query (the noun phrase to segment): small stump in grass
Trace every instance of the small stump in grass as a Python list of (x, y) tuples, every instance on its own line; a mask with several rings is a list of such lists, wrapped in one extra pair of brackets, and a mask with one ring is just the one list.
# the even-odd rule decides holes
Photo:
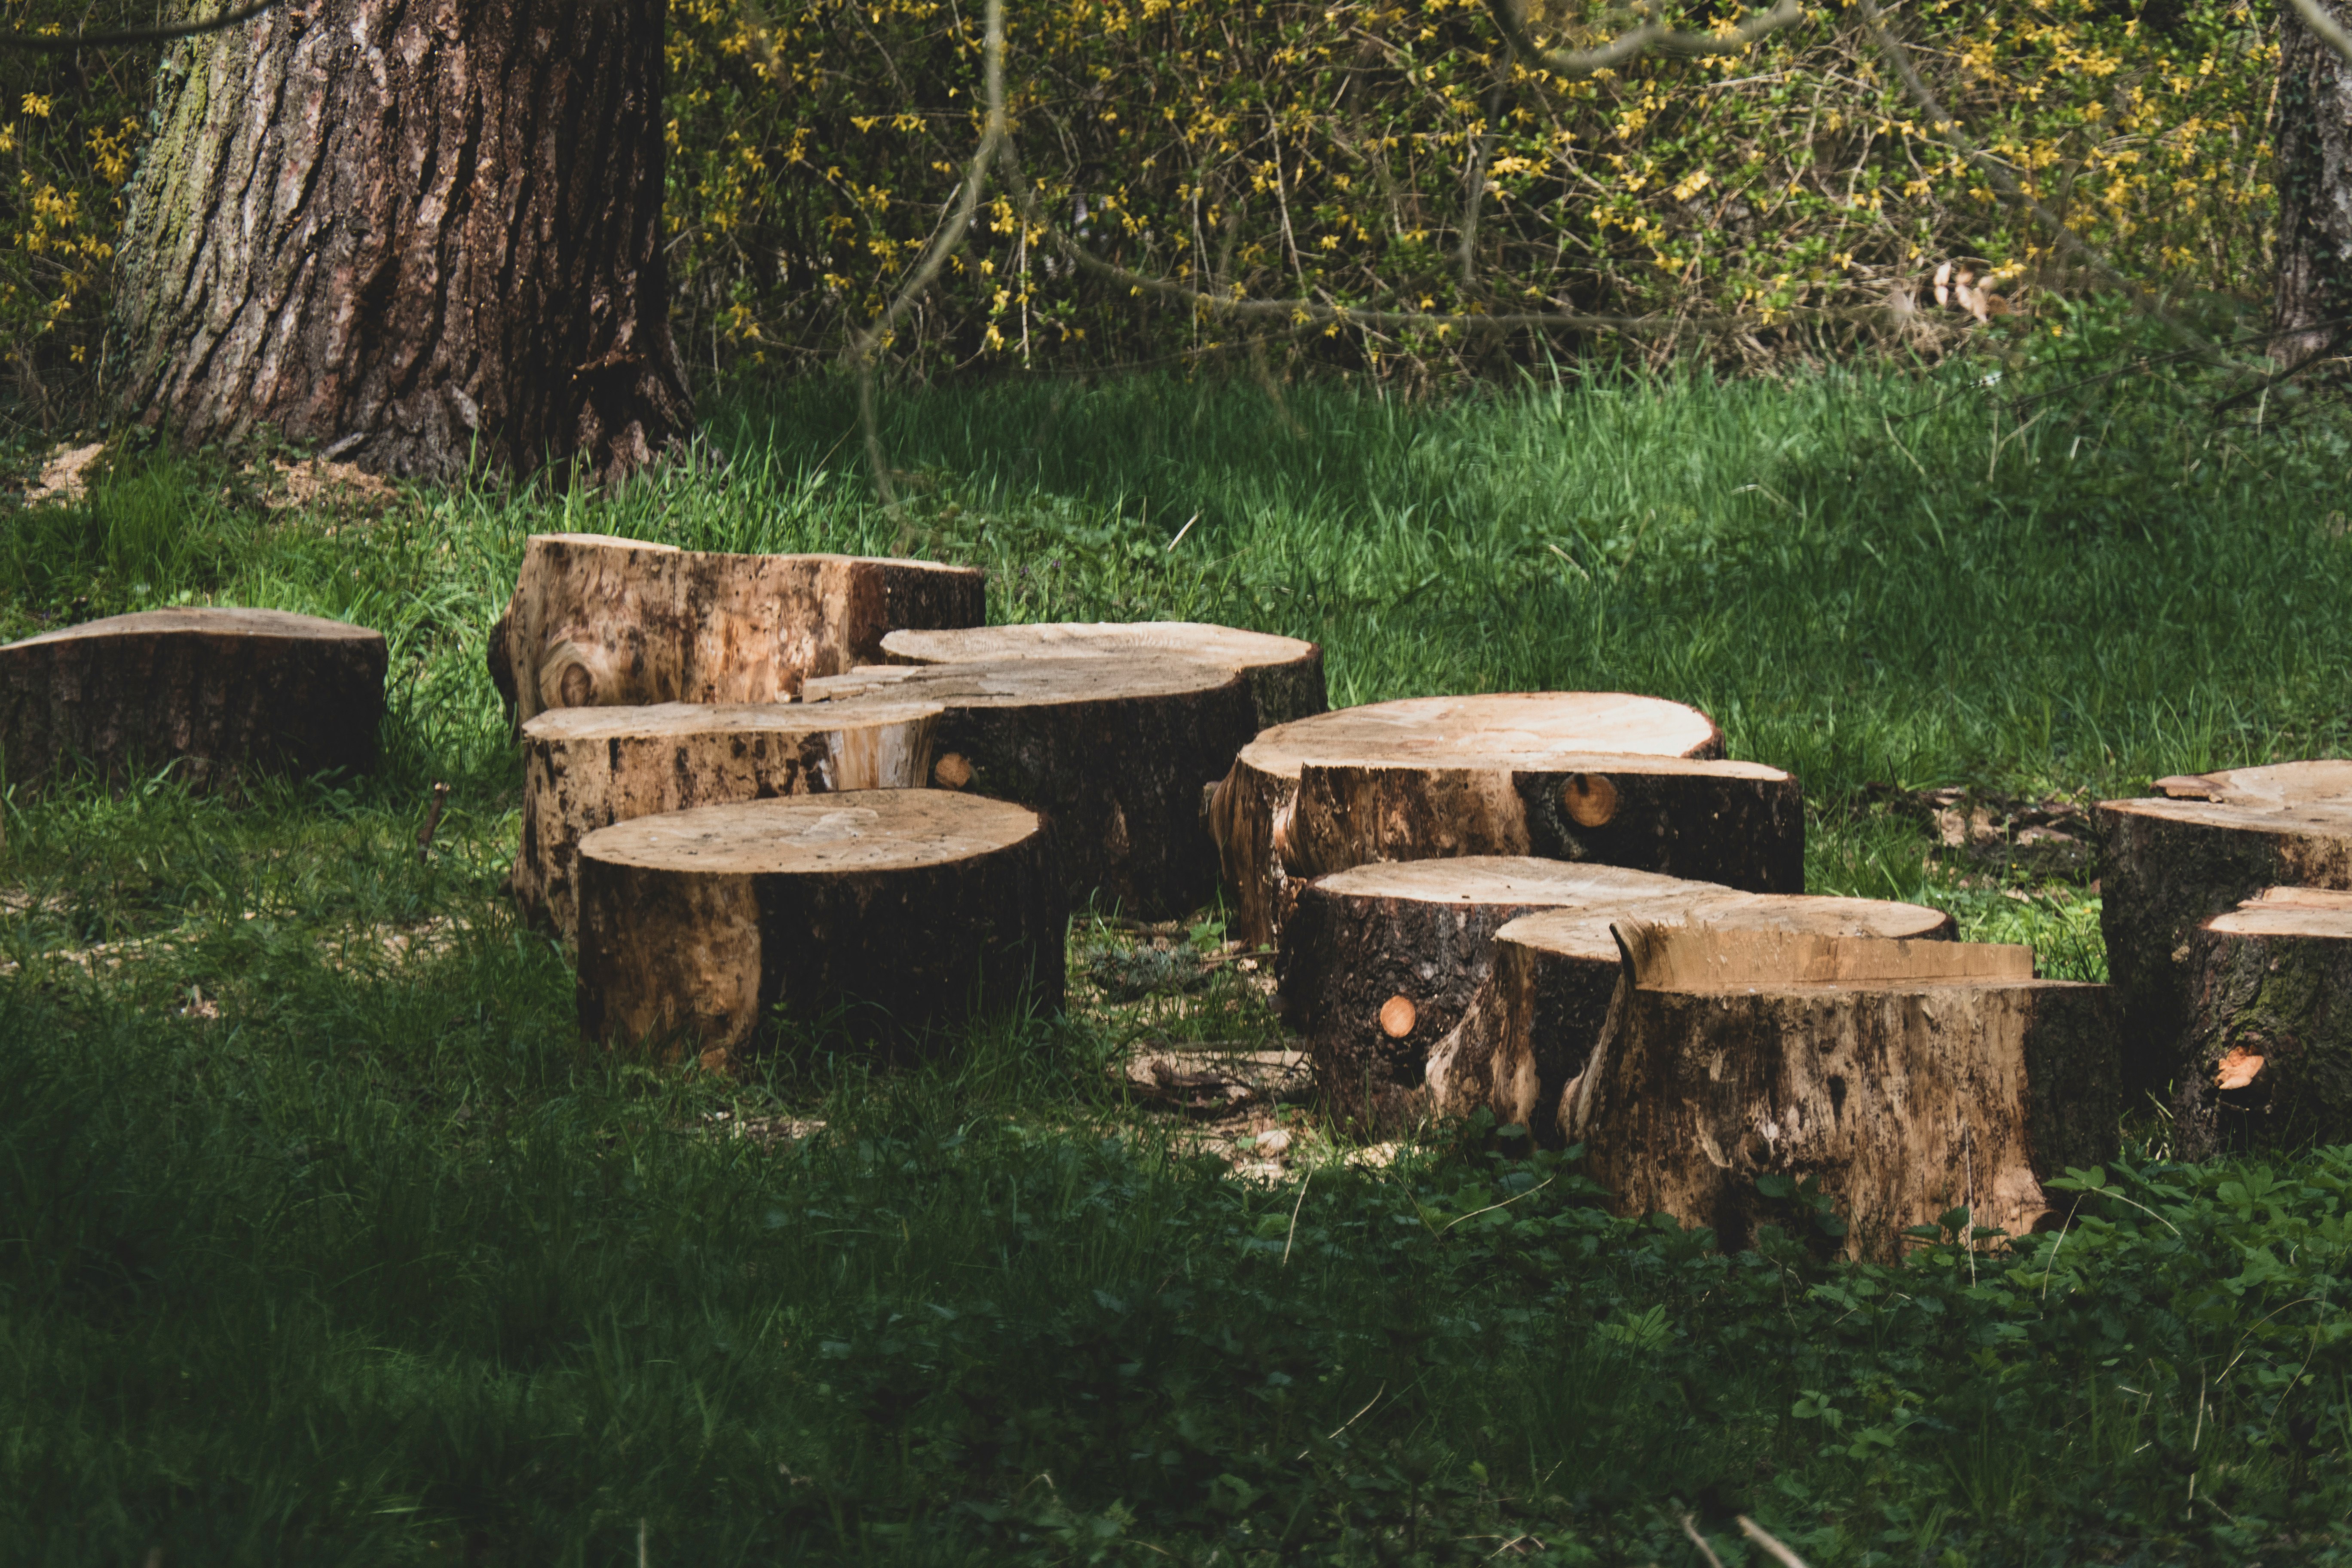
[(919, 665), (982, 663), (1011, 658), (1118, 656), (1172, 657), (1238, 668), (1249, 683), (1258, 731), (1325, 711), (1328, 706), (1321, 650), (1317, 645), (1292, 637), (1188, 621), (1136, 623), (1044, 623), (938, 630), (902, 629), (885, 636), (881, 648), (889, 661)]
[(549, 921), (569, 942), (576, 934), (575, 868), (580, 840), (590, 832), (638, 817), (705, 805), (798, 795), (921, 786), (929, 775), (936, 705), (884, 703), (729, 705), (665, 704), (644, 707), (574, 708), (544, 711), (523, 725), (525, 774), (520, 850), (512, 871), (512, 889), (525, 913)]
[(2096, 808), (2104, 847), (2102, 922), (2112, 982), (2123, 999), (2126, 1082), (2136, 1094), (2181, 1089), (2204, 1068), (2192, 1059), (2196, 1038), (2191, 1001), (2200, 924), (2272, 887), (2352, 890), (2352, 761), (2309, 761), (2158, 780), (2151, 798), (2105, 801)]
[(1211, 817), (1234, 898), (1235, 934), (1260, 946), (1275, 942), (1302, 884), (1316, 877), (1378, 861), (1503, 854), (1593, 862), (1784, 892), (1801, 886), (1802, 813), (1797, 784), (1787, 773), (1753, 764), (1716, 762), (1721, 739), (1706, 716), (1682, 704), (1623, 694), (1537, 693), (1416, 699), (1336, 710), (1267, 731), (1244, 749), (1211, 802)]
[(375, 762), (387, 665), (386, 642), (377, 631), (339, 621), (272, 610), (221, 607), (165, 609), (89, 622), (0, 647), (0, 748), (8, 779), (36, 790), (74, 762), (87, 762), (109, 781), (176, 762), (176, 776), (201, 787), (217, 787), (253, 769), (304, 775), (329, 770), (364, 771)]
[(1625, 921), (1614, 928), (1623, 963), (1601, 1036), (1562, 1101), (1566, 1134), (1586, 1144), (1590, 1172), (1617, 1194), (1621, 1213), (1664, 1213), (1715, 1230), (1725, 1247), (1743, 1247), (1777, 1213), (1761, 1183), (1818, 1183), (1843, 1219), (1845, 1256), (1887, 1261), (1899, 1257), (1905, 1231), (1964, 1208), (1970, 1225), (2023, 1234), (2045, 1215), (2042, 1179), (2114, 1156), (2119, 1111), (2114, 1008), (2107, 987), (2033, 978), (2029, 947), (1940, 942), (1900, 942)]
[(697, 1047), (708, 1062), (754, 1045), (772, 1009), (813, 1021), (838, 1017), (888, 1053), (920, 1046), (980, 1015), (1019, 1009), (1057, 1012), (1063, 1004), (1066, 910), (1046, 829), (1034, 812), (1006, 803), (920, 788), (792, 796), (640, 817), (590, 834), (580, 843), (578, 997), (583, 1031), (614, 1046)]
[(509, 605), (491, 633), (487, 658), (492, 677), (520, 724), (548, 709), (665, 703), (771, 703), (794, 700), (808, 677), (837, 673), (879, 657), (883, 636), (900, 627), (973, 626), (983, 618), (983, 579), (979, 570), (918, 561), (816, 554), (746, 554), (698, 552), (604, 535), (563, 533), (531, 537)]
[(811, 680), (805, 693), (811, 701), (901, 700), (939, 705), (931, 783), (1028, 805), (1053, 823), (1070, 901), (1077, 907), (1095, 898), (1128, 915), (1152, 920), (1189, 913), (1215, 889), (1215, 854), (1201, 810), (1201, 781), (1222, 774), (1255, 731), (1251, 689), (1236, 667), (1168, 655), (1124, 654), (1091, 657), (1003, 658), (971, 664), (865, 667), (844, 676)]
[(2275, 887), (2200, 924), (2187, 944), (2190, 1020), (2181, 1054), (2187, 1067), (2176, 1089), (2176, 1153), (2194, 1160), (2247, 1143), (2340, 1142), (2352, 1135), (2352, 892)]

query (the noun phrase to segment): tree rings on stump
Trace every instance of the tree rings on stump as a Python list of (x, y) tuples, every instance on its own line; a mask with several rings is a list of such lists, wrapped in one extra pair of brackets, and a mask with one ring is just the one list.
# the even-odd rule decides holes
[(0, 748), (8, 778), (34, 789), (75, 760), (87, 761), (109, 780), (176, 761), (175, 776), (200, 786), (217, 786), (250, 767), (305, 775), (329, 770), (363, 771), (375, 761), (387, 664), (385, 639), (374, 630), (321, 617), (251, 608), (173, 608), (92, 621), (0, 647)]
[[(1589, 1048), (1614, 981), (1617, 956), (1608, 922), (1632, 913), (1667, 921), (1736, 917), (1822, 922), (1820, 928), (1938, 937), (1952, 930), (1948, 916), (1916, 906), (1853, 900), (1763, 895), (1612, 867), (1513, 857), (1465, 858), (1365, 865), (1307, 883), (1282, 938), (1279, 996), (1286, 1024), (1306, 1038), (1325, 1100), (1349, 1120), (1381, 1126), (1425, 1113), (1461, 1115), (1485, 1104), (1503, 1121), (1530, 1125), (1549, 1140), (1559, 1089)], [(1539, 921), (1566, 922), (1582, 959), (1584, 1033), (1563, 1071), (1558, 1059), (1570, 1047), (1549, 1037), (1541, 1073), (1523, 1068), (1524, 1047), (1501, 1047), (1505, 1065), (1495, 1068), (1497, 1042), (1473, 1022), (1501, 931)], [(1499, 1069), (1503, 1090), (1487, 1087)]]
[(2201, 1159), (2228, 1145), (2242, 1146), (2257, 1138), (2269, 1143), (2339, 1142), (2352, 1137), (2352, 892), (2275, 887), (2200, 924), (2186, 945), (2190, 1013), (2183, 1073), (2175, 1091), (2177, 1154)]
[(948, 792), (910, 789), (789, 796), (635, 818), (591, 834), (580, 843), (578, 997), (583, 1031), (615, 1046), (696, 1047), (706, 1059), (752, 1045), (772, 1008), (811, 1021), (835, 1019), (887, 1049), (902, 1048), (980, 1014), (1023, 1008), (1058, 1012), (1063, 1001), (1066, 910), (1045, 825), (1023, 806)]
[(2124, 1005), (2125, 1078), (2135, 1093), (2183, 1086), (2195, 1067), (2189, 1058), (2192, 937), (2201, 922), (2273, 886), (2352, 890), (2352, 760), (2302, 762), (2158, 780), (2154, 797), (2101, 802), (2098, 817), (2104, 847), (2102, 921), (2111, 977)]
[[(1726, 1248), (1748, 1246), (1759, 1224), (1778, 1223), (1853, 1257), (1889, 1261), (1899, 1256), (1905, 1232), (1961, 1208), (1969, 1225), (2023, 1234), (2045, 1214), (2042, 1179), (2114, 1156), (2119, 1104), (2112, 998), (2107, 987), (2034, 979), (2030, 947), (1860, 939), (1799, 931), (1657, 925), (1635, 919), (1615, 926), (1624, 960), (1605, 1028), (1562, 1105), (1566, 1135), (1586, 1144), (1589, 1173), (1616, 1193), (1622, 1214), (1664, 1213), (1714, 1229)], [(1823, 1228), (1793, 1188), (1811, 1178), (1839, 1216)]]
[(662, 704), (644, 707), (559, 709), (540, 713), (523, 725), (525, 772), (521, 846), (512, 874), (513, 891), (525, 912), (549, 920), (568, 942), (576, 932), (575, 867), (579, 842), (587, 833), (634, 818), (705, 805), (789, 795), (921, 786), (929, 773), (932, 728), (941, 710), (918, 702), (735, 705)]
[(491, 635), (488, 659), (494, 680), (520, 724), (546, 709), (690, 702), (713, 704), (792, 702), (809, 676), (835, 674), (879, 657), (883, 636), (898, 627), (974, 626), (983, 618), (983, 580), (979, 570), (925, 562), (817, 554), (738, 554), (698, 552), (604, 535), (562, 533), (530, 538), (510, 603)]
[[(1271, 729), (1244, 748), (1216, 791), (1209, 812), (1234, 901), (1235, 935), (1256, 945), (1271, 945), (1287, 917), (1298, 883), (1370, 861), (1489, 854), (1590, 859), (1718, 879), (1723, 869), (1775, 887), (1801, 868), (1801, 818), (1793, 781), (1777, 771), (1734, 763), (1723, 773), (1624, 763), (1626, 755), (1662, 760), (1720, 757), (1720, 736), (1706, 715), (1677, 702), (1625, 694), (1528, 693), (1413, 699), (1339, 710)], [(1764, 837), (1734, 847), (1713, 828), (1712, 815), (1722, 811)]]
[(881, 648), (889, 661), (920, 665), (985, 662), (1019, 658), (1068, 658), (1109, 655), (1173, 656), (1240, 668), (1250, 685), (1259, 731), (1327, 710), (1322, 652), (1317, 644), (1282, 636), (1188, 621), (1136, 623), (1047, 623), (971, 627), (964, 630), (896, 630), (884, 637)]
[(1008, 658), (975, 664), (871, 667), (807, 684), (810, 701), (893, 699), (934, 703), (945, 710), (935, 732), (932, 784), (1031, 805), (1053, 821), (1072, 903), (1082, 907), (1091, 897), (1141, 919), (1184, 915), (1213, 893), (1216, 860), (1200, 807), (1201, 781), (1222, 773), (1254, 731), (1253, 704), (1246, 680), (1235, 668), (1156, 654), (1056, 658)]

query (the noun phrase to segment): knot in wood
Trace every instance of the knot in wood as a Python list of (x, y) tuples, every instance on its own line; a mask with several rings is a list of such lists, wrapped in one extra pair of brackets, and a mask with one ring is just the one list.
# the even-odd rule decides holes
[(1561, 786), (1562, 805), (1572, 819), (1585, 827), (1598, 827), (1607, 825), (1617, 813), (1618, 792), (1614, 784), (1604, 773), (1570, 773)]
[(1417, 1020), (1417, 1008), (1409, 997), (1400, 994), (1391, 996), (1380, 1010), (1379, 1019), (1381, 1029), (1391, 1039), (1401, 1039), (1411, 1033)]
[(940, 787), (951, 790), (961, 790), (971, 784), (973, 774), (973, 770), (969, 761), (960, 753), (950, 752), (941, 756), (934, 766), (933, 774), (934, 782)]

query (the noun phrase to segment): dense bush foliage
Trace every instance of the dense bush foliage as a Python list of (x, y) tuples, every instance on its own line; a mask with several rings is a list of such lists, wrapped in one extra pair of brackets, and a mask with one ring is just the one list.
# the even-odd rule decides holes
[[(1009, 7), (1019, 153), (1058, 222), (1137, 269), (1227, 293), (1469, 311), (1566, 310), (1736, 315), (1737, 325), (1665, 340), (1754, 357), (1859, 329), (1805, 324), (1803, 311), (1872, 304), (1919, 287), (1942, 260), (1970, 263), (2011, 299), (2076, 284), (2022, 218), (1933, 136), (1842, 10), (1821, 11), (1743, 58), (1643, 62), (1584, 83), (1555, 84), (1507, 65), (1481, 0), (1027, 0)], [(877, 308), (945, 214), (977, 134), (977, 10), (929, 0), (677, 0), (669, 50), (676, 320), (697, 363), (822, 363)], [(1928, 0), (1901, 18), (1950, 108), (2032, 190), (2135, 272), (2179, 289), (2245, 295), (2266, 288), (2271, 10), (2246, 0), (2064, 0), (2033, 9), (1980, 0)], [(0, 326), (15, 401), (36, 417), (63, 418), (100, 363), (108, 270), (156, 51), (0, 57)], [(1233, 347), (1234, 330), (1070, 274), (998, 195), (961, 255), (893, 345), (908, 368), (1102, 366)], [(1537, 344), (1316, 327), (1276, 331), (1273, 351), (1384, 371), (1456, 372)], [(103, 25), (63, 0), (0, 0), (0, 26), (36, 30)], [(1596, 37), (1614, 24), (1577, 25), (1555, 4), (1546, 26)]]

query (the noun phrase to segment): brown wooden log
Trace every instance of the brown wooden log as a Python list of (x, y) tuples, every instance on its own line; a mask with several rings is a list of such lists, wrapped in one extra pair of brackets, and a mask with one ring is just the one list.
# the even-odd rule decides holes
[(1152, 920), (1186, 914), (1214, 893), (1216, 858), (1200, 808), (1201, 781), (1223, 772), (1253, 733), (1254, 711), (1248, 683), (1236, 668), (1158, 654), (1013, 659), (970, 665), (877, 666), (809, 682), (804, 692), (811, 701), (889, 698), (936, 703), (945, 710), (935, 734), (932, 783), (1029, 805), (1053, 820), (1073, 906), (1095, 900), (1132, 916)]
[(2096, 808), (2103, 847), (2102, 921), (2110, 974), (2124, 1005), (2125, 1077), (2131, 1093), (2166, 1093), (2186, 1085), (2195, 1068), (2189, 1057), (2192, 937), (2201, 922), (2273, 886), (2352, 890), (2352, 760), (2302, 762), (2158, 780), (2151, 798), (2105, 801)]
[(580, 843), (578, 1000), (582, 1027), (591, 1039), (675, 1056), (695, 1048), (708, 1063), (758, 1045), (772, 1008), (803, 1020), (835, 1020), (887, 1053), (938, 1044), (959, 1023), (1007, 1009), (1060, 1010), (1067, 913), (1046, 827), (1035, 814), (1011, 804), (936, 790), (908, 789), (789, 796), (635, 818), (591, 834)]
[[(1416, 858), (1477, 854), (1523, 855), (1534, 847), (1527, 809), (1507, 777), (1517, 769), (1539, 773), (1563, 763), (1555, 785), (1566, 785), (1569, 773), (1589, 771), (1592, 753), (1712, 759), (1721, 754), (1721, 737), (1706, 716), (1685, 705), (1645, 697), (1599, 693), (1522, 693), (1413, 699), (1339, 710), (1269, 730), (1244, 749), (1213, 795), (1209, 813), (1234, 904), (1233, 934), (1259, 946), (1274, 944), (1304, 881), (1374, 859), (1406, 858), (1385, 849), (1412, 850)], [(1417, 805), (1406, 823), (1376, 804), (1340, 825), (1321, 820), (1322, 790), (1301, 815), (1302, 787), (1309, 767), (1330, 770), (1331, 792), (1347, 798), (1346, 781), (1396, 768), (1440, 769), (1418, 786)], [(1453, 773), (1465, 758), (1478, 764), (1469, 788)], [(1541, 811), (1570, 803), (1553, 787)]]
[(1259, 731), (1326, 711), (1328, 704), (1320, 647), (1297, 638), (1188, 621), (1136, 623), (1039, 623), (942, 630), (911, 629), (895, 631), (883, 637), (883, 653), (889, 661), (919, 665), (986, 662), (1016, 658), (1068, 658), (1109, 655), (1173, 655), (1201, 662), (1230, 664), (1243, 671), (1250, 684)]
[(2189, 1034), (2181, 1053), (2187, 1066), (2175, 1092), (2175, 1154), (2201, 1160), (2226, 1147), (2341, 1142), (2352, 1138), (2352, 892), (2273, 887), (2227, 912), (2202, 921), (2189, 942)]
[(1536, 921), (1567, 925), (1585, 960), (1580, 997), (1590, 1016), (1581, 1043), (1588, 1049), (1614, 981), (1618, 958), (1608, 923), (1631, 912), (1663, 920), (1749, 917), (1902, 936), (1942, 936), (1952, 930), (1948, 916), (1921, 907), (1864, 900), (1762, 895), (1619, 868), (1514, 857), (1468, 857), (1362, 866), (1305, 884), (1283, 936), (1278, 969), (1284, 1021), (1307, 1040), (1325, 1101), (1350, 1122), (1389, 1128), (1426, 1114), (1462, 1115), (1486, 1104), (1501, 1121), (1532, 1125), (1549, 1142), (1549, 1110), (1583, 1053), (1571, 1050), (1563, 1071), (1558, 1033), (1546, 1037), (1546, 1071), (1519, 1083), (1527, 1048), (1507, 1046), (1499, 1069), (1490, 1060), (1499, 1041), (1477, 1022), (1498, 931)]
[(1660, 925), (1636, 920), (1615, 925), (1624, 963), (1599, 1042), (1561, 1101), (1565, 1135), (1586, 1145), (1589, 1173), (1613, 1189), (1620, 1213), (1664, 1213), (1714, 1230), (1726, 1248), (1748, 1245), (1758, 1226), (1789, 1217), (1758, 1185), (1760, 1177), (1816, 1181), (1847, 1226), (1838, 1249), (1849, 1257), (1890, 1260), (1900, 1255), (1904, 1230), (1965, 1208), (1969, 1224), (2023, 1234), (2044, 1216), (2043, 1179), (2114, 1156), (2120, 1108), (2113, 996), (2107, 987), (2034, 979), (2031, 949), (1976, 943), (1879, 941), (1796, 931)]
[(328, 770), (364, 771), (375, 762), (387, 665), (387, 647), (380, 632), (338, 621), (271, 610), (176, 607), (92, 621), (0, 647), (0, 754), (8, 778), (33, 793), (66, 767), (85, 761), (109, 782), (174, 763), (174, 776), (200, 787), (222, 787), (251, 769), (305, 775)]
[(934, 705), (898, 702), (704, 706), (675, 703), (644, 707), (560, 709), (541, 713), (523, 725), (525, 775), (520, 849), (512, 871), (512, 889), (525, 913), (551, 922), (568, 942), (576, 937), (575, 869), (579, 841), (589, 833), (638, 816), (776, 796), (921, 786), (929, 773), (932, 729), (941, 710)]
[(677, 701), (713, 704), (792, 702), (808, 677), (839, 673), (880, 657), (884, 635), (900, 627), (973, 626), (983, 616), (983, 576), (978, 570), (924, 562), (822, 554), (771, 555), (705, 552), (597, 534), (545, 534), (530, 538), (509, 605), (492, 633), (488, 658), (492, 676), (520, 724), (549, 708), (638, 706)]

